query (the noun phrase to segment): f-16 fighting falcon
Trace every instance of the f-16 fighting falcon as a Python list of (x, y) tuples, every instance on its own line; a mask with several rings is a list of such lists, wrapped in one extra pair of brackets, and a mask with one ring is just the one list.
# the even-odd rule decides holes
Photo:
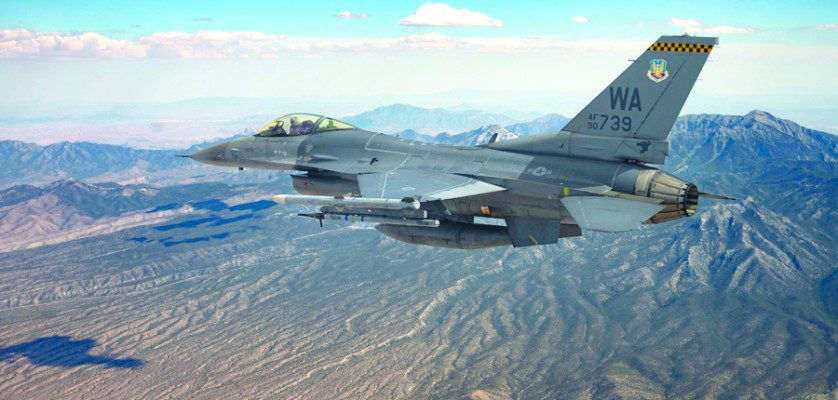
[[(517, 247), (557, 243), (560, 238), (580, 236), (586, 231), (618, 232), (631, 230), (642, 224), (656, 224), (694, 215), (700, 197), (729, 198), (699, 192), (698, 187), (648, 164), (664, 164), (669, 151), (668, 135), (716, 41), (717, 37), (661, 36), (560, 131), (495, 142), (497, 135), (484, 144), (474, 147), (435, 144), (366, 131), (332, 118), (311, 114), (290, 114), (271, 122), (253, 137), (234, 140), (198, 151), (188, 157), (207, 164), (231, 167), (303, 171), (291, 177), (297, 194), (281, 194), (271, 197), (276, 203), (320, 206), (318, 213), (299, 214), (322, 221), (327, 220), (374, 223), (381, 233), (397, 240), (416, 244), (471, 249), (510, 245)], [(502, 219), (505, 225), (475, 223), (475, 216)]]

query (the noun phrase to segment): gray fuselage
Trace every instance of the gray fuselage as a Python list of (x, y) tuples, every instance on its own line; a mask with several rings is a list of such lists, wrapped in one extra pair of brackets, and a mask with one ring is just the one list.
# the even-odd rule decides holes
[(641, 171), (655, 169), (637, 163), (617, 162), (550, 155), (527, 154), (482, 147), (465, 147), (408, 140), (388, 135), (355, 129), (296, 136), (242, 138), (210, 147), (192, 156), (196, 160), (215, 165), (245, 168), (306, 171), (309, 179), (322, 179), (350, 183), (350, 185), (315, 185), (319, 187), (332, 187), (326, 191), (294, 185), (298, 192), (309, 194), (332, 195), (358, 194), (350, 190), (352, 182), (357, 182), (358, 174), (387, 172), (395, 169), (429, 171), (454, 174), (472, 177), (503, 187), (506, 191), (444, 201), (429, 208), (429, 214), (439, 218), (453, 220), (469, 219), (474, 216), (498, 217), (521, 216), (559, 220), (567, 219), (569, 215), (559, 200), (566, 196), (591, 194), (576, 190), (580, 188), (606, 186), (614, 191), (631, 195), (635, 193), (635, 184)]

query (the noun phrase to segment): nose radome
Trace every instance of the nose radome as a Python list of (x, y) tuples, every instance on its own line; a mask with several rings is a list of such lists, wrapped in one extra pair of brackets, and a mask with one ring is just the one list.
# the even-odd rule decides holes
[(204, 149), (200, 150), (189, 156), (192, 159), (204, 163), (214, 165), (226, 165), (225, 154), (227, 146), (225, 142), (220, 144), (214, 145)]

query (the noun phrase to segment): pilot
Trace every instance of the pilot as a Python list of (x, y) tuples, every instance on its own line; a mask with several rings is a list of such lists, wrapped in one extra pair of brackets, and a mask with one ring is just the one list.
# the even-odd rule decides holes
[(284, 128), (283, 129), (284, 121), (276, 121), (270, 130), (270, 135), (268, 136), (283, 136), (287, 134)]
[(304, 120), (301, 125), (300, 134), (307, 134), (311, 133), (312, 130), (314, 125), (313, 121), (309, 120)]
[(301, 123), (298, 116), (292, 116), (290, 120), (291, 124), (290, 131), (290, 135), (292, 136), (296, 136), (301, 134), (300, 129), (301, 131)]

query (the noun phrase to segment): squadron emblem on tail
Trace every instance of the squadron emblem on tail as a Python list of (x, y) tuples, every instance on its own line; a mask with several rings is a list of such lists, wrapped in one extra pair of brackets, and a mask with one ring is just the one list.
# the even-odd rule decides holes
[(667, 68), (667, 64), (666, 60), (660, 59), (652, 59), (650, 62), (650, 68), (647, 73), (648, 78), (654, 82), (658, 83), (666, 79), (669, 75)]

